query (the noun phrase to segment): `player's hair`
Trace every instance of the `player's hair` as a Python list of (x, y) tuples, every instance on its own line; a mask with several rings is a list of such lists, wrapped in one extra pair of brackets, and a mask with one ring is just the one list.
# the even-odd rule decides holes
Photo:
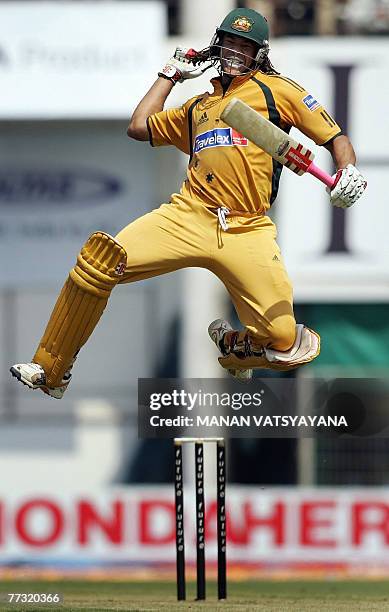
[(259, 67), (258, 69), (262, 72), (266, 74), (281, 74), (275, 68), (271, 62), (268, 56), (269, 55), (266, 55)]

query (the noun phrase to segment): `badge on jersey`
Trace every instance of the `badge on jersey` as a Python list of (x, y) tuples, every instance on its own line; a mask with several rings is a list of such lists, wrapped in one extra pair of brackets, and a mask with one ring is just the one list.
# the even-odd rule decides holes
[(232, 128), (214, 128), (214, 129), (200, 134), (196, 136), (194, 144), (194, 154), (204, 149), (224, 146), (248, 146), (248, 140)]
[(310, 94), (305, 97), (304, 97), (302, 101), (311, 112), (315, 111), (315, 110), (321, 106), (321, 104)]

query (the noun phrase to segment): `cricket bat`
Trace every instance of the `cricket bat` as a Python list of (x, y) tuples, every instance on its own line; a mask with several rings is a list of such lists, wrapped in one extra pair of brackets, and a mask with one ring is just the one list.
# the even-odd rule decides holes
[(301, 144), (238, 98), (233, 98), (221, 114), (221, 119), (228, 125), (237, 131), (274, 158), (276, 160), (297, 174), (302, 175), (307, 172), (314, 176), (330, 188), (334, 185), (335, 179), (316, 165), (313, 161), (315, 157), (314, 153)]

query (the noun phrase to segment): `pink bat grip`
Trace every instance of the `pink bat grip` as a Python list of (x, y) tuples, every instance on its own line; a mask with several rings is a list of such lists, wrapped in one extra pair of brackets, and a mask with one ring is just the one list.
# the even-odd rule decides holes
[(307, 169), (307, 172), (313, 175), (314, 176), (330, 188), (332, 188), (334, 184), (335, 180), (335, 179), (331, 177), (328, 173), (322, 170), (313, 162), (312, 162)]

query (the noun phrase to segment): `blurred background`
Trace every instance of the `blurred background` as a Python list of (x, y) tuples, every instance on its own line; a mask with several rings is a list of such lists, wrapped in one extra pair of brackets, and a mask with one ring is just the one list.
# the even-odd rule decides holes
[[(270, 213), (278, 226), (279, 241), (295, 290), (296, 318), (322, 334), (322, 351), (318, 360), (294, 374), (305, 379), (344, 377), (387, 379), (389, 368), (389, 205), (387, 188), (389, 125), (386, 115), (389, 99), (389, 2), (385, 0), (287, 0), (236, 2), (231, 0), (85, 2), (0, 2), (0, 347), (0, 467), (0, 563), (14, 567), (77, 567), (120, 564), (133, 567), (174, 562), (173, 447), (169, 441), (143, 441), (137, 439), (137, 379), (159, 377), (222, 377), (207, 331), (208, 322), (223, 315), (237, 321), (223, 286), (207, 272), (193, 269), (116, 289), (103, 319), (77, 361), (72, 384), (60, 403), (10, 381), (9, 365), (31, 359), (61, 286), (88, 234), (99, 229), (114, 235), (135, 218), (167, 201), (183, 179), (188, 158), (172, 148), (155, 148), (126, 138), (129, 116), (177, 45), (204, 49), (225, 14), (237, 6), (250, 6), (269, 18), (271, 33), (271, 60), (278, 70), (300, 83), (327, 108), (350, 137), (357, 151), (357, 165), (368, 180), (368, 190), (359, 204), (347, 212), (331, 208), (324, 187), (309, 176), (300, 178), (284, 170), (279, 195)], [(251, 565), (261, 571), (277, 567), (322, 567), (351, 572), (362, 566), (378, 572), (386, 568), (389, 542), (389, 441), (385, 438), (355, 438), (329, 440), (233, 440), (228, 444), (231, 563)], [(209, 88), (210, 73), (174, 88), (167, 106), (176, 106)], [(318, 164), (333, 173), (328, 152), (317, 151)], [(210, 526), (210, 560), (215, 556), (214, 534)], [(209, 500), (214, 494), (210, 477)]]

